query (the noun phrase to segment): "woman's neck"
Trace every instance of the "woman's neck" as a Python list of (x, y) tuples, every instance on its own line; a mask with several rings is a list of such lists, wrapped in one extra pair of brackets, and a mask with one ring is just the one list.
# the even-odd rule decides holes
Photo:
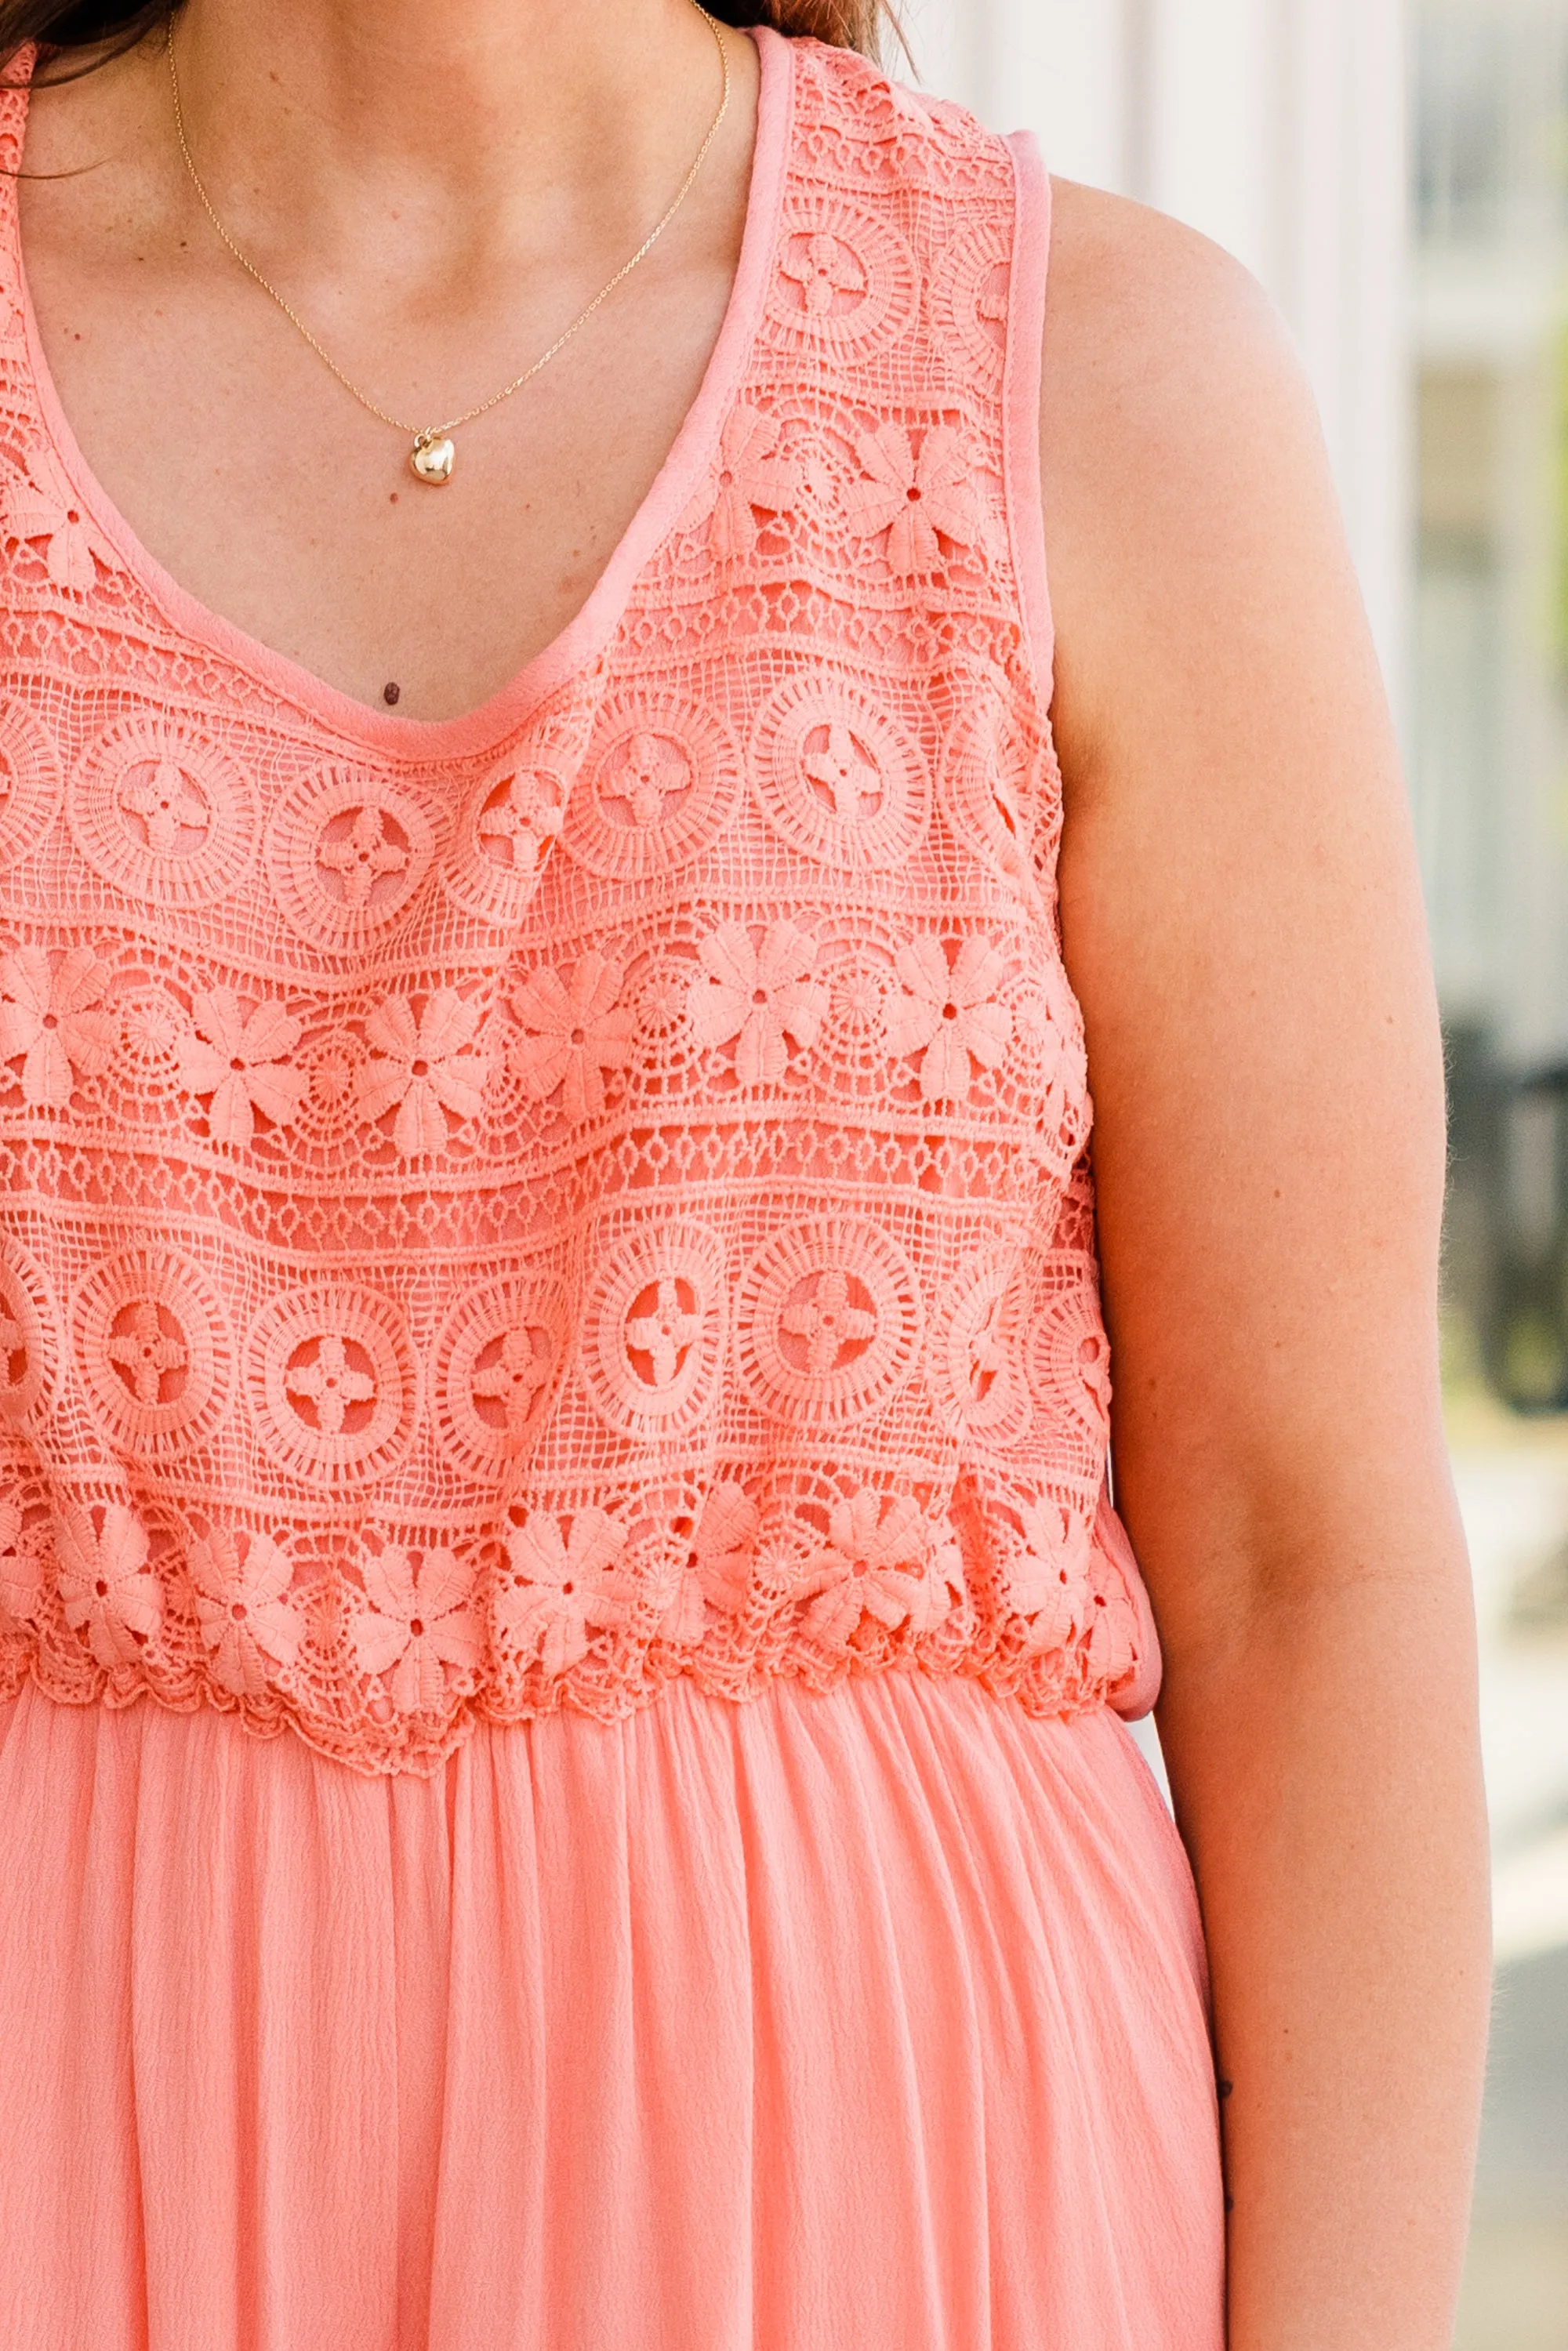
[(395, 252), (412, 282), (470, 263), (559, 253), (563, 237), (634, 245), (679, 178), (715, 110), (720, 80), (713, 35), (684, 0), (186, 0), (175, 25), (175, 50), (191, 141), (204, 179), (236, 235), (253, 232), (276, 250), (305, 243), (351, 267), (360, 251)]

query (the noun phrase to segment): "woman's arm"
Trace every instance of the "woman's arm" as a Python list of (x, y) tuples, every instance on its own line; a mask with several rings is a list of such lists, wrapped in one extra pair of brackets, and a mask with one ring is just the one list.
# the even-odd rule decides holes
[(1068, 963), (1087, 1018), (1103, 1270), (1113, 1343), (1117, 1496), (1154, 1596), (1166, 1666), (1158, 1724), (1209, 1937), (1230, 2199), (1230, 2351), (1448, 2351), (1462, 2249), (1489, 2001), (1486, 1837), (1479, 1768), (1470, 1587), (1439, 1424), (1435, 1306), (1445, 1144), (1441, 1051), (1411, 837), (1392, 732), (1307, 391), (1274, 312), (1239, 266), (1185, 229), (1117, 200), (1059, 185), (1045, 348), (1041, 454), (1059, 666), (1054, 713), (1068, 794), (1061, 895)]

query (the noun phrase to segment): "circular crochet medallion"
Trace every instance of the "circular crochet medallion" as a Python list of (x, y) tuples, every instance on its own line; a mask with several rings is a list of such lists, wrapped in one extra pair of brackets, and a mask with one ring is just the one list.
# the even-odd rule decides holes
[(223, 1416), (229, 1396), (233, 1346), (219, 1299), (204, 1270), (182, 1254), (150, 1247), (126, 1250), (92, 1270), (77, 1291), (74, 1312), (78, 1355), (93, 1405), (112, 1443), (141, 1457), (155, 1458), (188, 1449), (210, 1436)]
[(856, 912), (835, 936), (829, 935), (822, 963), (831, 985), (830, 1009), (815, 1050), (813, 1064), (825, 1088), (843, 1102), (869, 1106), (891, 1102), (903, 1074), (889, 1056), (886, 1040), (886, 1005), (897, 984), (892, 963), (898, 938), (886, 923)]
[(531, 757), (526, 746), (490, 768), (468, 792), (458, 823), (453, 858), (442, 879), (446, 893), (465, 911), (501, 927), (515, 923), (531, 901), (560, 825), (568, 791), (567, 778), (558, 768)]
[(0, 690), (0, 869), (11, 865), (28, 854), (46, 835), (57, 811), (62, 773), (58, 750), (44, 725), (26, 704), (16, 698), (14, 684)]
[(294, 1129), (303, 1136), (324, 1144), (337, 1144), (357, 1131), (361, 1122), (361, 1102), (363, 1074), (370, 1059), (370, 1050), (362, 1036), (340, 1021), (305, 1039), (292, 1058), (306, 1080), (294, 1116)]
[(908, 857), (924, 834), (929, 810), (929, 780), (916, 742), (862, 696), (832, 681), (807, 678), (785, 686), (766, 704), (758, 717), (753, 739), (755, 790), (768, 820), (785, 841), (819, 862), (851, 870), (892, 868)]
[(410, 794), (371, 774), (333, 767), (312, 775), (295, 788), (277, 813), (268, 831), (267, 859), (279, 911), (291, 928), (310, 943), (339, 953), (354, 949), (396, 917), (417, 893), (429, 870), (436, 843), (431, 818)]
[(659, 696), (643, 704), (627, 697), (607, 704), (583, 773), (566, 805), (562, 843), (576, 862), (608, 878), (635, 880), (669, 872), (690, 861), (716, 839), (736, 806), (741, 771), (740, 754), (716, 716), (698, 705)]
[(779, 1234), (759, 1252), (743, 1276), (737, 1295), (736, 1347), (740, 1375), (755, 1404), (772, 1417), (841, 1426), (888, 1403), (908, 1378), (921, 1326), (915, 1278), (902, 1250), (882, 1228), (859, 1219), (810, 1221)]
[(644, 1437), (670, 1434), (698, 1422), (711, 1404), (722, 1357), (725, 1331), (725, 1250), (717, 1234), (683, 1218), (623, 1241), (597, 1269), (591, 1282), (584, 1311), (583, 1375), (595, 1406), (611, 1427)]
[(985, 1259), (961, 1272), (935, 1319), (929, 1352), (931, 1385), (959, 1430), (986, 1447), (1005, 1450), (1019, 1444), (1030, 1428), (1033, 1409), (1022, 1365), (1023, 1334), (1018, 1327), (1017, 1299), (1008, 1291), (1010, 1260), (998, 1257)]
[(1000, 221), (979, 224), (957, 235), (943, 249), (935, 272), (931, 294), (932, 313), (943, 335), (971, 365), (983, 382), (998, 383), (1002, 376), (1006, 351), (1009, 266), (1008, 238)]
[(436, 1343), (434, 1377), (435, 1426), (444, 1450), (465, 1475), (481, 1478), (528, 1452), (542, 1426), (565, 1354), (570, 1326), (565, 1286), (552, 1275), (515, 1274), (488, 1282), (462, 1299), (449, 1317)]
[(1058, 1431), (1074, 1430), (1097, 1458), (1108, 1434), (1111, 1393), (1109, 1344), (1097, 1302), (1092, 1261), (1069, 1259), (1060, 1270), (1063, 1275), (1077, 1274), (1071, 1285), (1036, 1300), (1028, 1364), (1030, 1382), (1046, 1425)]
[(121, 720), (99, 736), (70, 776), (67, 797), (68, 822), (80, 855), (102, 878), (128, 895), (182, 910), (215, 902), (234, 891), (252, 861), (257, 823), (252, 792), (238, 768), (190, 725), (152, 715)]
[(948, 733), (942, 761), (941, 791), (945, 812), (959, 842), (985, 864), (1014, 882), (1025, 879), (1030, 872), (1032, 844), (1029, 816), (1030, 756), (1009, 713), (1005, 683), (998, 677), (985, 676), (960, 707)]
[(781, 222), (776, 271), (768, 303), (769, 315), (798, 348), (820, 347), (841, 357), (865, 358), (873, 350), (889, 347), (905, 333), (917, 309), (918, 272), (911, 248), (888, 223), (842, 198), (831, 196), (787, 204)]
[(0, 1416), (13, 1424), (23, 1419), (48, 1396), (55, 1373), (57, 1322), (47, 1280), (31, 1256), (7, 1236), (0, 1243)]
[(253, 1413), (264, 1439), (285, 1468), (304, 1479), (340, 1484), (366, 1481), (390, 1470), (412, 1437), (417, 1403), (417, 1368), (402, 1316), (390, 1300), (358, 1285), (326, 1283), (293, 1290), (266, 1307), (251, 1329), (246, 1352), (247, 1384)]

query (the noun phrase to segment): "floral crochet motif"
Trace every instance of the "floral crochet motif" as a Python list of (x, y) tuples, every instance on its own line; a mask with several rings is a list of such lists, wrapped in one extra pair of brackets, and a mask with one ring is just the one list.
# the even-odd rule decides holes
[(531, 872), (538, 866), (559, 829), (559, 805), (539, 775), (514, 769), (488, 789), (476, 822), (479, 839), (492, 862)]
[(665, 801), (686, 795), (692, 786), (690, 761), (676, 742), (650, 732), (632, 736), (614, 765), (607, 769), (601, 789), (601, 800), (626, 809), (631, 824), (645, 829), (662, 824), (665, 817)]
[(797, 504), (802, 486), (800, 467), (777, 455), (781, 433), (779, 421), (739, 402), (724, 426), (720, 441), (719, 467), (707, 495), (695, 501), (686, 519), (692, 528), (707, 520), (707, 546), (716, 560), (747, 559), (756, 553), (758, 542), (758, 512), (771, 517), (791, 513)]
[(880, 768), (863, 753), (847, 726), (833, 720), (829, 726), (823, 749), (804, 758), (801, 765), (809, 780), (821, 788), (831, 802), (833, 813), (841, 821), (856, 822), (881, 804), (882, 790)]
[(258, 1736), (287, 1730), (359, 1772), (434, 1774), (473, 1729), (572, 1708), (608, 1721), (658, 1701), (674, 1676), (738, 1703), (788, 1676), (816, 1688), (882, 1670), (962, 1676), (1038, 1715), (1148, 1705), (1158, 1668), (1151, 1615), (1106, 1488), (1111, 1362), (1099, 1301), (1083, 1025), (1061, 955), (1054, 870), (1062, 821), (1030, 407), (1041, 340), (1049, 185), (1030, 148), (893, 85), (856, 55), (761, 30), (758, 156), (743, 260), (703, 390), (585, 609), (498, 698), (434, 725), (358, 706), (168, 589), (51, 427), (24, 319), (16, 194), (27, 91), (0, 89), (0, 1700), (26, 1679), (69, 1702), (222, 1708)]
[(829, 1541), (817, 1555), (801, 1586), (802, 1593), (817, 1594), (805, 1618), (808, 1631), (831, 1647), (843, 1648), (866, 1611), (889, 1629), (908, 1622), (920, 1632), (940, 1622), (951, 1605), (951, 1597), (929, 1563), (930, 1531), (916, 1504), (904, 1498), (884, 1500), (864, 1489), (831, 1506)]
[(781, 1328), (803, 1343), (805, 1367), (819, 1376), (835, 1368), (862, 1343), (875, 1337), (878, 1320), (874, 1312), (854, 1304), (850, 1274), (835, 1266), (820, 1273), (795, 1302), (784, 1307), (779, 1318)]
[(336, 876), (343, 901), (355, 909), (366, 905), (380, 878), (399, 875), (407, 870), (410, 852), (398, 838), (383, 811), (368, 803), (355, 810), (350, 823), (335, 836), (321, 841), (315, 856), (319, 871)]
[(0, 1417), (14, 1424), (23, 1424), (46, 1397), (51, 1369), (53, 1317), (47, 1300), (47, 1289), (36, 1265), (17, 1243), (10, 1243), (0, 1259)]
[(141, 1644), (157, 1632), (162, 1613), (162, 1588), (148, 1568), (149, 1537), (123, 1506), (110, 1502), (97, 1527), (87, 1510), (68, 1508), (62, 1515), (58, 1537), (58, 1578), (61, 1601), (68, 1625), (85, 1638), (96, 1662), (110, 1669), (137, 1663)]
[(842, 680), (792, 680), (766, 705), (755, 730), (758, 795), (769, 821), (789, 845), (825, 863), (855, 869), (895, 867), (917, 847), (925, 828), (929, 798), (927, 772), (918, 745), (890, 714)]
[(303, 1612), (288, 1595), (294, 1567), (286, 1554), (266, 1534), (250, 1533), (242, 1557), (237, 1536), (224, 1529), (193, 1543), (188, 1569), (196, 1594), (197, 1616), (214, 1677), (221, 1686), (239, 1697), (260, 1697), (276, 1665), (291, 1666), (298, 1656), (307, 1631)]
[(662, 1636), (676, 1644), (700, 1640), (706, 1627), (708, 1606), (732, 1615), (747, 1604), (751, 1561), (759, 1530), (758, 1508), (742, 1487), (721, 1483), (709, 1491), (695, 1528), (687, 1519), (677, 1523), (676, 1532), (689, 1535), (689, 1547), (674, 1560), (659, 1625)]
[(371, 1123), (395, 1110), (392, 1134), (397, 1151), (405, 1157), (441, 1151), (448, 1140), (447, 1113), (459, 1121), (476, 1117), (483, 1101), (484, 1062), (472, 1048), (479, 1010), (450, 989), (437, 991), (416, 1016), (404, 998), (389, 998), (367, 1020), (366, 1030), (372, 1055), (359, 1075), (360, 1109)]
[(213, 1138), (244, 1149), (255, 1138), (256, 1112), (275, 1125), (287, 1125), (297, 1114), (308, 1082), (307, 1075), (288, 1063), (301, 1036), (301, 1024), (275, 1002), (261, 1002), (246, 1017), (232, 989), (217, 989), (199, 996), (193, 1008), (192, 1032), (181, 1039), (178, 1049), (182, 1078), (193, 1094), (211, 1096), (207, 1119)]
[(68, 1103), (78, 1078), (96, 1074), (105, 1067), (118, 1040), (118, 1022), (102, 1003), (111, 975), (90, 947), (85, 945), (70, 947), (55, 967), (43, 948), (27, 946), (0, 960), (0, 1059), (22, 1058), (20, 1080), (23, 1097), (28, 1104), (62, 1108)]
[(550, 1351), (538, 1348), (534, 1328), (520, 1324), (503, 1332), (495, 1362), (473, 1372), (470, 1385), (474, 1399), (497, 1405), (508, 1438), (519, 1438), (533, 1416), (538, 1391), (548, 1384), (551, 1368)]
[(361, 1571), (371, 1604), (355, 1620), (354, 1640), (359, 1664), (367, 1673), (379, 1674), (391, 1667), (391, 1698), (401, 1714), (439, 1711), (444, 1695), (447, 1664), (471, 1670), (479, 1664), (485, 1642), (480, 1621), (467, 1604), (475, 1579), (475, 1568), (446, 1550), (431, 1551), (416, 1572), (404, 1550), (392, 1546), (378, 1553), (366, 1553)]
[(989, 1071), (1002, 1059), (1013, 1032), (1010, 1009), (994, 999), (1006, 968), (1003, 957), (981, 937), (965, 939), (951, 969), (939, 940), (927, 935), (902, 946), (894, 961), (901, 989), (888, 1003), (884, 1014), (889, 1050), (897, 1055), (918, 1053), (920, 1092), (925, 1102), (966, 1100), (971, 1090), (973, 1063)]
[(418, 893), (436, 852), (436, 832), (431, 811), (410, 790), (357, 768), (332, 767), (305, 779), (277, 810), (268, 827), (267, 855), (279, 914), (302, 938), (324, 949), (354, 949), (383, 932)]
[(36, 545), (42, 553), (50, 584), (78, 597), (89, 593), (97, 584), (99, 564), (110, 565), (109, 550), (89, 522), (78, 496), (53, 453), (40, 448), (32, 457), (27, 478), (13, 479), (5, 487), (0, 517), (0, 539), (9, 543)]
[(831, 235), (821, 232), (801, 238), (781, 266), (785, 276), (800, 286), (801, 307), (813, 317), (831, 314), (838, 306), (834, 297), (844, 294), (852, 297), (851, 308), (863, 298), (866, 287), (866, 273), (852, 248)]
[(483, 1478), (504, 1464), (517, 1462), (538, 1436), (565, 1351), (567, 1307), (565, 1290), (558, 1281), (508, 1277), (465, 1294), (449, 1319), (435, 1349), (434, 1397), (436, 1423), (444, 1450), (466, 1476)]
[(852, 530), (861, 538), (882, 538), (889, 570), (901, 576), (933, 573), (944, 564), (943, 538), (959, 547), (972, 546), (979, 532), (979, 510), (962, 444), (950, 429), (936, 424), (925, 429), (916, 455), (904, 426), (886, 423), (857, 441), (857, 454), (865, 478), (847, 485), (841, 495)]
[(1061, 1508), (1048, 1501), (1025, 1502), (1019, 1512), (1028, 1548), (1014, 1556), (1009, 1572), (1010, 1595), (1019, 1613), (1029, 1624), (1028, 1646), (1038, 1650), (1055, 1650), (1082, 1625), (1086, 1598), (1084, 1580), (1092, 1551), (1091, 1533)]
[(496, 1622), (501, 1636), (528, 1656), (538, 1650), (546, 1676), (560, 1675), (586, 1655), (590, 1626), (617, 1623), (623, 1612), (605, 1573), (621, 1552), (625, 1531), (600, 1510), (580, 1510), (566, 1533), (560, 1520), (542, 1511), (532, 1512), (523, 1527), (508, 1532), (507, 1549), (512, 1567), (524, 1581), (502, 1586), (496, 1603)]
[(546, 1101), (559, 1090), (564, 1115), (573, 1120), (601, 1116), (606, 1106), (606, 1074), (625, 1069), (631, 1058), (634, 1019), (630, 1008), (620, 1003), (622, 972), (594, 952), (580, 960), (568, 981), (552, 969), (538, 972), (513, 996), (512, 1008), (522, 1033), (514, 1039), (510, 1050), (511, 1064), (532, 1099)]
[(787, 922), (772, 925), (757, 947), (739, 925), (726, 925), (703, 941), (699, 952), (706, 973), (694, 983), (689, 1005), (692, 1026), (705, 1044), (720, 1045), (736, 1041), (736, 1073), (745, 1086), (776, 1082), (788, 1061), (787, 1038), (804, 1049), (814, 1043), (828, 1006), (828, 988), (811, 977), (816, 952), (810, 940)]
[(44, 1561), (39, 1545), (27, 1540), (22, 1510), (16, 1503), (0, 1499), (0, 1628), (25, 1635), (35, 1621), (40, 1603)]

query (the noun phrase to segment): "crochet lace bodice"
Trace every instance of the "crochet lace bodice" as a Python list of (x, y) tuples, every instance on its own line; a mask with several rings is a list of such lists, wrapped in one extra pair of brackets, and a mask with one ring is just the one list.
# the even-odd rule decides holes
[[(779, 1676), (963, 1672), (1038, 1713), (1147, 1705), (1158, 1667), (1146, 1599), (1105, 1491), (1109, 1386), (1094, 1250), (1084, 1040), (1056, 928), (1060, 780), (1051, 748), (1037, 413), (1048, 188), (1032, 147), (894, 86), (855, 56), (763, 33), (761, 111), (743, 254), (719, 345), (675, 448), (581, 617), (482, 712), (425, 724), (364, 710), (195, 605), (141, 549), (85, 469), (47, 377), (20, 260), (14, 179), (0, 195), (0, 1688), (30, 1675), (61, 1700), (223, 1707), (369, 1771), (434, 1771), (476, 1718), (509, 1722), (566, 1703), (608, 1719), (653, 1699), (673, 1675), (742, 1700)], [(0, 99), (0, 163), (18, 162), (26, 99)]]

